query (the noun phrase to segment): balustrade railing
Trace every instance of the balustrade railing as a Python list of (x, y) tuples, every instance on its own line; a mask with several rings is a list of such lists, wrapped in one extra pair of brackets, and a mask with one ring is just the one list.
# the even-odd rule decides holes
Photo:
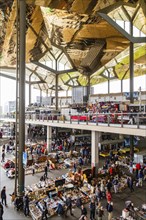
[[(146, 125), (146, 114), (145, 112), (131, 113), (97, 113), (93, 114), (89, 113), (80, 114), (82, 113), (74, 114), (63, 115), (61, 114), (44, 114), (46, 113), (40, 114), (31, 114), (26, 112), (25, 117), (26, 120), (37, 121), (42, 121), (55, 122), (60, 123), (60, 122), (73, 124), (71, 123), (73, 123), (89, 125), (93, 124), (98, 125), (105, 125), (109, 126), (114, 125), (120, 125), (120, 127), (122, 127), (126, 125), (134, 126), (134, 128), (136, 124), (136, 128), (138, 128), (142, 125)], [(15, 118), (15, 115), (11, 116), (11, 115), (5, 115), (1, 116), (0, 115), (0, 120), (3, 118)]]

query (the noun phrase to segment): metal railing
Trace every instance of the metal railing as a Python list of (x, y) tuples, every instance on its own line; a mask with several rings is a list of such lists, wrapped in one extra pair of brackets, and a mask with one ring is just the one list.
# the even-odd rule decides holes
[(135, 124), (138, 129), (140, 125), (146, 125), (146, 113), (139, 113), (141, 112), (137, 113), (98, 113), (94, 114), (88, 113), (83, 114), (79, 113), (75, 115), (76, 114), (61, 115), (63, 114), (54, 114), (50, 115), (43, 113), (45, 114), (27, 114), (26, 112), (26, 119), (30, 120), (52, 121), (52, 123), (55, 122), (59, 123), (60, 122), (66, 123), (67, 122), (71, 124), (74, 122), (75, 122), (78, 124), (83, 123), (83, 122), (87, 125), (93, 123), (97, 125), (100, 124), (100, 125), (105, 124), (108, 126), (115, 124), (117, 124), (121, 126), (122, 127), (126, 124), (131, 125), (131, 126)]
[[(59, 113), (60, 114), (48, 114), (44, 113), (39, 114), (35, 114), (27, 113), (26, 111), (25, 118), (26, 120), (37, 121), (43, 121), (60, 123), (61, 122), (66, 123), (70, 123), (70, 124), (74, 123), (79, 124), (84, 124), (88, 125), (89, 124), (113, 126), (114, 125), (120, 125), (118, 126), (123, 127), (126, 125), (128, 125), (138, 128), (142, 125), (146, 125), (146, 114), (145, 112), (131, 113), (97, 113), (93, 114), (89, 113), (83, 113), (63, 115)], [(4, 115), (0, 117), (0, 119), (5, 118), (5, 119), (8, 118), (13, 119), (15, 118), (14, 114), (13, 116), (9, 115)]]

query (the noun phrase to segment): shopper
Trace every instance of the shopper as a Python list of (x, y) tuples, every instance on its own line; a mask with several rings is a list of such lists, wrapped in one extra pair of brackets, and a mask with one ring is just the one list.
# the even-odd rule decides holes
[(146, 180), (146, 166), (143, 170), (143, 174), (144, 178), (143, 178), (145, 182)]
[(95, 219), (95, 215), (96, 207), (94, 199), (92, 199), (89, 205), (90, 213), (90, 220), (94, 220)]
[(46, 165), (44, 170), (45, 172), (45, 176), (47, 179), (48, 175), (48, 166)]
[(132, 109), (131, 108), (129, 115), (129, 120), (128, 124), (129, 124), (133, 125), (135, 121), (134, 114), (133, 115), (134, 110)]
[(129, 171), (132, 175), (133, 173), (133, 165), (131, 166), (130, 164)]
[(143, 185), (143, 173), (142, 169), (138, 171), (138, 184), (141, 188)]
[(64, 210), (62, 204), (60, 203), (58, 203), (57, 207), (56, 212), (58, 215), (59, 216), (63, 215), (64, 214)]
[(18, 211), (23, 209), (23, 198), (21, 196), (17, 196), (19, 197), (16, 197), (14, 201), (14, 205), (17, 211)]
[(45, 201), (44, 204), (42, 214), (42, 220), (47, 220), (48, 219), (47, 215), (48, 215), (47, 203)]
[(8, 194), (11, 196), (11, 203), (13, 203), (15, 199), (15, 193), (13, 192), (12, 194)]
[(3, 149), (2, 153), (2, 157), (1, 162), (5, 162), (5, 153)]
[(100, 186), (101, 194), (102, 192), (102, 197), (105, 198), (105, 187), (104, 180), (101, 180)]
[(87, 209), (83, 206), (85, 205), (81, 205), (81, 218), (80, 216), (79, 220), (87, 220)]
[(101, 190), (96, 186), (95, 193), (97, 202), (98, 201), (99, 202), (101, 200), (102, 196)]
[(138, 173), (141, 168), (141, 167), (140, 163), (137, 163), (136, 166), (136, 179), (138, 179)]
[(76, 162), (74, 162), (73, 166), (74, 174), (76, 171), (77, 167)]
[(112, 187), (112, 184), (109, 178), (108, 181), (106, 185), (108, 191), (110, 192)]
[(114, 178), (113, 183), (115, 195), (118, 191), (118, 187), (119, 181), (118, 183), (118, 178), (116, 178), (118, 177)]
[(49, 159), (47, 162), (48, 171), (50, 171), (50, 164), (51, 166)]
[(82, 156), (81, 158), (80, 156), (78, 161), (80, 166), (84, 165), (83, 164), (83, 161)]
[(2, 203), (2, 205), (4, 201), (5, 205), (6, 206), (7, 206), (6, 197), (6, 188), (5, 185), (1, 191), (1, 195)]
[(10, 149), (9, 143), (8, 145), (7, 143), (6, 152), (7, 153), (9, 153)]
[(3, 206), (0, 201), (0, 220), (3, 220), (3, 216), (4, 212)]
[(111, 197), (112, 199), (111, 192), (107, 190), (106, 195), (107, 202), (111, 202)]
[(32, 168), (32, 176), (34, 176), (35, 172), (35, 165), (33, 165)]
[(108, 202), (107, 205), (108, 219), (108, 220), (112, 220), (113, 212), (113, 202)]
[(23, 206), (24, 214), (25, 216), (29, 216), (29, 199), (28, 195), (25, 195), (23, 198)]
[(133, 181), (132, 177), (128, 177), (127, 180), (127, 184), (131, 192), (135, 191), (134, 190), (133, 185)]
[(82, 204), (82, 201), (80, 197), (79, 196), (77, 197), (76, 206), (79, 208), (81, 208)]
[(2, 153), (4, 151), (5, 153), (5, 143), (2, 147)]
[(98, 210), (97, 217), (98, 215), (98, 220), (102, 220), (104, 218), (102, 218), (104, 214), (104, 210), (102, 205)]
[(67, 217), (68, 210), (70, 210), (70, 215), (74, 216), (73, 215), (72, 210), (72, 204), (71, 197), (70, 196), (66, 198), (66, 207), (67, 205), (65, 216)]

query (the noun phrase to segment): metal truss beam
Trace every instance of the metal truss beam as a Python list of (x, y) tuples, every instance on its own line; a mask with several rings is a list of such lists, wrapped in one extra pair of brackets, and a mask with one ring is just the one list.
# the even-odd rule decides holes
[[(44, 81), (34, 81), (30, 82), (31, 85), (40, 84), (47, 83)], [(29, 82), (28, 81), (28, 83), (29, 83)]]
[(1, 71), (12, 70), (16, 70), (16, 67), (11, 67), (7, 66), (9, 67), (5, 66), (1, 66), (0, 69)]
[(46, 81), (35, 71), (37, 70), (32, 71), (29, 67), (26, 67), (27, 69), (38, 77), (42, 83), (46, 83)]
[(125, 72), (122, 78), (122, 81), (124, 79), (129, 70), (129, 67)]
[[(76, 77), (70, 77), (70, 79), (65, 82), (64, 81), (64, 85), (68, 86), (69, 87), (74, 87), (74, 88), (82, 85), (80, 83), (78, 80), (79, 76), (74, 76)], [(74, 79), (76, 79), (76, 81), (78, 84), (79, 85), (74, 85)], [(73, 85), (70, 84), (71, 80), (73, 83)]]
[(40, 41), (44, 46), (46, 49), (47, 50), (49, 50), (49, 48), (42, 39), (40, 35), (39, 37), (39, 33), (38, 35), (37, 33), (31, 25), (31, 24), (27, 22), (27, 24), (26, 25), (31, 29), (38, 39), (39, 41), (40, 39)]
[(100, 12), (96, 13), (100, 16), (112, 26), (120, 33), (131, 42), (134, 43), (145, 43), (146, 41), (146, 37), (134, 37), (129, 34), (122, 28), (113, 20), (107, 15), (103, 13)]
[(137, 5), (136, 4), (126, 3), (122, 2), (124, 1), (120, 1), (116, 3), (106, 7), (106, 8), (101, 9), (100, 12), (103, 13), (107, 14), (116, 9), (120, 7), (121, 6), (127, 6), (131, 7), (136, 8)]
[[(39, 84), (46, 83), (46, 81), (42, 80), (40, 81), (36, 81), (28, 82), (30, 81), (25, 81), (25, 83), (33, 85), (35, 84)], [(14, 80), (16, 80), (16, 77), (6, 75), (0, 72), (0, 76), (3, 77)]]
[[(54, 44), (53, 43), (51, 40), (50, 41), (52, 45), (53, 46), (54, 46), (61, 50), (62, 53), (59, 55), (61, 56), (63, 52), (65, 54), (68, 59), (68, 60), (72, 66), (74, 68), (70, 70), (72, 71), (71, 72), (76, 70), (76, 69), (71, 59), (68, 54), (65, 50), (65, 49)], [(44, 46), (45, 46), (46, 50), (44, 54), (47, 53), (48, 50), (49, 52), (53, 57), (55, 60), (55, 57), (48, 46), (45, 44), (41, 37), (40, 37), (29, 23), (26, 24), (31, 28), (34, 33), (39, 39)], [(56, 74), (56, 71), (53, 69), (48, 67), (48, 71), (52, 72)], [(69, 70), (66, 71), (68, 72), (57, 71), (57, 74), (61, 74), (66, 73), (71, 71)], [(57, 60), (59, 58), (58, 56)], [(36, 61), (31, 61), (34, 62)]]
[(63, 52), (67, 58), (72, 67), (73, 67), (74, 71), (76, 71), (76, 68), (72, 60), (69, 55), (65, 49), (65, 48), (55, 44), (55, 43), (51, 41), (52, 46), (53, 46), (61, 50), (62, 52), (63, 50)]
[(57, 75), (67, 73), (75, 71), (75, 69), (63, 70), (60, 71), (56, 70), (53, 69), (37, 61), (31, 61), (32, 63), (36, 65), (49, 71), (50, 72), (54, 73), (55, 74), (59, 74)]
[(14, 80), (16, 80), (16, 77), (10, 76), (0, 72), (0, 76), (3, 77)]
[[(56, 89), (54, 84), (53, 86), (49, 87), (49, 89), (55, 91)], [(63, 90), (61, 86), (58, 86), (58, 91), (63, 91)]]
[(99, 75), (108, 80), (118, 79), (117, 78), (116, 76), (111, 77), (107, 76), (102, 73), (102, 74)]

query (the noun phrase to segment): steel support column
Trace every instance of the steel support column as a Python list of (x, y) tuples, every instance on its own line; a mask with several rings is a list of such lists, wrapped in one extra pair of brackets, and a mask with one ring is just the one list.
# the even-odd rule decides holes
[[(15, 173), (19, 172), (18, 171), (18, 158), (17, 149), (19, 137), (18, 135), (19, 123), (18, 118), (19, 102), (19, 34), (20, 32), (19, 27), (20, 29), (19, 24), (19, 5), (18, 0), (17, 1), (17, 8), (16, 6), (17, 14), (16, 23), (17, 27), (16, 34), (16, 62), (17, 60), (16, 65), (16, 116), (15, 133), (15, 138), (16, 142), (15, 151)], [(15, 184), (14, 193), (16, 197), (17, 195), (17, 181), (18, 183), (17, 175), (15, 175)]]
[(23, 195), (25, 182), (24, 174), (23, 161), (23, 153), (25, 149), (25, 53), (26, 27), (26, 4), (25, 0), (19, 0), (20, 10), (20, 46), (19, 44), (20, 52), (20, 56), (19, 65), (20, 69), (19, 84), (19, 125), (20, 123), (19, 130), (19, 156), (18, 165), (19, 163), (18, 170), (18, 189), (19, 195)]
[(42, 104), (42, 90), (40, 88), (40, 104)]
[(31, 76), (29, 76), (29, 106), (31, 103)]
[(108, 78), (108, 94), (110, 94), (110, 80)]
[[(130, 58), (129, 66), (130, 70), (130, 103), (133, 103), (134, 101), (133, 95), (134, 85), (134, 45), (131, 41), (130, 44), (130, 52), (129, 50)], [(133, 25), (131, 20), (130, 25), (130, 33), (132, 37), (133, 35)]]
[(55, 109), (58, 110), (58, 75), (57, 71), (58, 69), (58, 65), (57, 61), (59, 60), (55, 59), (55, 71), (56, 75), (55, 80)]
[(134, 60), (134, 56), (133, 52), (134, 48), (133, 49), (134, 46), (132, 42), (130, 42), (130, 64), (129, 62), (130, 66), (129, 65), (130, 69), (130, 103), (134, 103), (133, 93), (134, 89), (134, 62), (133, 64)]
[(58, 74), (56, 74), (55, 83), (55, 94), (56, 106), (55, 105), (57, 111), (58, 109)]
[(89, 103), (90, 97), (90, 75), (88, 75), (88, 77), (86, 78), (88, 78), (87, 91), (87, 100)]
[(133, 161), (134, 155), (134, 136), (131, 135), (130, 138), (130, 160)]
[[(130, 42), (130, 60), (129, 64), (130, 72), (130, 103), (134, 103), (134, 99), (133, 95), (134, 89), (134, 46), (133, 42)], [(130, 136), (130, 157), (131, 161), (133, 161), (134, 153), (134, 137), (132, 136)], [(130, 21), (130, 35), (133, 36), (133, 23), (134, 22)]]

